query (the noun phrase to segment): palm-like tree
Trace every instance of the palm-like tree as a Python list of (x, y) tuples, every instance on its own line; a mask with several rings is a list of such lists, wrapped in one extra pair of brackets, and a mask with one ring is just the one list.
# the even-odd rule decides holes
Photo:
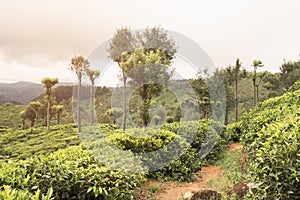
[(257, 74), (256, 72), (258, 67), (262, 67), (265, 65), (263, 65), (261, 60), (254, 60), (252, 66), (254, 67), (252, 79), (253, 81), (254, 93), (253, 91), (254, 106), (258, 105), (257, 104), (257, 99), (258, 101), (257, 97), (258, 97), (257, 91), (256, 87), (257, 88), (256, 80), (257, 78)]
[(91, 124), (94, 124), (94, 110), (95, 104), (94, 93), (94, 89), (95, 81), (100, 75), (100, 71), (95, 69), (87, 68), (85, 72), (86, 72), (86, 74), (89, 78), (91, 82), (92, 86), (91, 87)]
[(77, 116), (78, 132), (81, 132), (81, 115), (80, 108), (81, 110), (80, 101), (80, 94), (81, 90), (82, 78), (84, 75), (86, 70), (89, 66), (90, 65), (88, 60), (81, 55), (79, 56), (74, 56), (71, 60), (71, 64), (69, 65), (69, 69), (73, 72), (75, 72), (77, 76), (79, 81), (77, 95)]
[(123, 130), (127, 129), (126, 128), (126, 86), (127, 78), (126, 71), (122, 66), (122, 62), (127, 61), (123, 59), (127, 57), (122, 56), (122, 55), (133, 52), (134, 49), (136, 45), (136, 40), (134, 35), (129, 28), (125, 27), (124, 28), (118, 29), (117, 30), (110, 42), (110, 46), (107, 50), (109, 54), (109, 57), (115, 62), (117, 62), (122, 72), (123, 88)]
[(62, 112), (64, 109), (64, 105), (54, 105), (54, 107), (53, 107), (57, 115), (57, 124), (60, 124), (60, 117), (62, 113)]
[(50, 114), (51, 106), (51, 102), (52, 88), (54, 85), (58, 83), (58, 78), (51, 78), (47, 77), (45, 78), (44, 78), (40, 81), (43, 83), (46, 90), (45, 92), (47, 96), (47, 131), (50, 132), (50, 118), (51, 112)]
[(29, 107), (30, 105), (30, 108), (34, 111), (36, 116), (35, 115), (36, 124), (35, 122), (36, 127), (38, 127), (39, 115), (40, 110), (42, 106), (42, 105), (41, 103), (37, 101), (32, 101), (34, 102), (30, 102)]

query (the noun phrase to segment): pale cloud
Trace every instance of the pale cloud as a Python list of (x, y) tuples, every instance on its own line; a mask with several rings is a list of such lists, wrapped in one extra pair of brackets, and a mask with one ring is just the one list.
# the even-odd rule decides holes
[(70, 58), (81, 53), (87, 57), (96, 47), (112, 36), (116, 28), (124, 26), (129, 26), (134, 29), (144, 28), (148, 26), (160, 25), (165, 28), (181, 33), (197, 42), (210, 56), (217, 66), (225, 67), (230, 64), (234, 64), (236, 58), (240, 58), (246, 68), (251, 69), (251, 62), (255, 59), (261, 59), (269, 71), (278, 71), (283, 59), (290, 60), (296, 60), (300, 51), (300, 14), (299, 10), (300, 1), (296, 0), (226, 0), (196, 0), (186, 1), (168, 0), (164, 1), (158, 0), (147, 1), (129, 0), (107, 0), (103, 1), (93, 0), (82, 1), (58, 0), (47, 1), (33, 0), (11, 0), (0, 2), (0, 81), (12, 81), (25, 80), (38, 82), (45, 75), (57, 76), (64, 81), (70, 81), (74, 78), (67, 69)]

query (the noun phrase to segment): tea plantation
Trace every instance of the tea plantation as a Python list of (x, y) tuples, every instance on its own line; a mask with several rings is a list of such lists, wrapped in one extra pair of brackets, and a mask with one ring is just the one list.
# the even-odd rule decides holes
[(300, 199), (300, 193), (300, 133), (300, 82), (298, 81), (294, 86), (290, 88), (288, 92), (281, 96), (267, 100), (258, 107), (250, 111), (248, 114), (244, 115), (241, 121), (228, 127), (228, 131), (232, 138), (236, 139), (241, 136), (243, 143), (248, 154), (249, 164), (249, 173), (252, 181), (260, 185), (257, 193), (251, 199)]
[[(110, 124), (88, 125), (83, 126), (83, 134), (78, 134), (74, 124), (55, 125), (51, 127), (51, 131), (47, 133), (46, 128), (42, 127), (20, 130), (4, 127), (0, 130), (0, 199), (137, 199), (138, 190), (149, 177), (162, 181), (167, 180), (192, 181), (192, 173), (199, 171), (204, 166), (214, 162), (219, 158), (220, 153), (228, 142), (241, 140), (248, 155), (248, 181), (258, 184), (258, 188), (254, 194), (248, 194), (249, 199), (299, 199), (300, 180), (300, 81), (292, 87), (284, 95), (267, 100), (243, 116), (239, 122), (227, 126), (208, 120), (168, 123), (156, 128), (135, 128), (129, 129), (125, 132)], [(119, 159), (126, 170), (110, 165)], [(107, 157), (98, 156), (104, 151), (109, 150), (112, 146), (120, 151), (107, 151)], [(131, 156), (136, 156), (136, 163), (131, 160)], [(168, 163), (161, 167), (160, 163)], [(221, 133), (226, 129), (225, 134)]]
[[(0, 140), (1, 147), (0, 178), (0, 199), (117, 199), (135, 199), (136, 191), (145, 180), (150, 177), (162, 180), (175, 180), (186, 181), (191, 180), (192, 173), (200, 170), (202, 166), (208, 164), (217, 158), (225, 143), (223, 138), (218, 135), (224, 127), (219, 124), (204, 120), (199, 122), (170, 123), (159, 128), (139, 129), (130, 129), (125, 133), (113, 125), (105, 124), (93, 126), (85, 126), (83, 130), (84, 134), (78, 135), (74, 124), (58, 125), (52, 127), (48, 134), (45, 127), (22, 130), (17, 130), (10, 128), (2, 130)], [(94, 154), (92, 146), (104, 144), (108, 142), (112, 143), (127, 154), (134, 153), (138, 154), (163, 149), (161, 153), (143, 157), (140, 161), (131, 167), (132, 172), (140, 172), (149, 167), (156, 167), (161, 169), (145, 173), (129, 173), (125, 171), (112, 168)], [(201, 148), (207, 148), (211, 150), (206, 158), (200, 159)], [(91, 135), (94, 140), (90, 143), (82, 143), (80, 139), (89, 138)], [(172, 157), (173, 153), (181, 149), (179, 157)], [(167, 165), (161, 168), (159, 164), (165, 161), (167, 159)], [(110, 157), (115, 160), (118, 155), (111, 153)], [(169, 145), (172, 141), (174, 145)]]

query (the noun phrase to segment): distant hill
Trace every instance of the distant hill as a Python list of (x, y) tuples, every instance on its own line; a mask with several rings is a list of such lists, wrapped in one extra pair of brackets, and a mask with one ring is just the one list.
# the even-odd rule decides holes
[[(26, 104), (38, 96), (43, 93), (44, 89), (42, 84), (39, 84), (30, 82), (22, 81), (18, 81), (20, 82), (6, 84), (8, 83), (0, 83), (0, 102), (11, 102), (15, 104)], [(72, 83), (60, 83), (56, 86), (67, 85), (72, 85)]]

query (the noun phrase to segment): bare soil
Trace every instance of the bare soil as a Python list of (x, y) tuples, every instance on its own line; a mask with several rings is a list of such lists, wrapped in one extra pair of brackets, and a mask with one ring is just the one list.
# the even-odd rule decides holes
[[(203, 189), (208, 188), (208, 181), (213, 180), (211, 179), (216, 179), (222, 176), (223, 170), (218, 166), (205, 166), (198, 172), (194, 174), (195, 180), (192, 182), (179, 182), (175, 181), (167, 182), (159, 182), (155, 180), (148, 180), (144, 187), (142, 194), (139, 198), (139, 200), (153, 199), (158, 200), (177, 200), (183, 196), (186, 192), (193, 191), (198, 191), (199, 189)], [(243, 146), (239, 143), (228, 144), (229, 151), (233, 152), (239, 149)], [(159, 189), (152, 194), (151, 195), (149, 189), (152, 186), (159, 186)]]

